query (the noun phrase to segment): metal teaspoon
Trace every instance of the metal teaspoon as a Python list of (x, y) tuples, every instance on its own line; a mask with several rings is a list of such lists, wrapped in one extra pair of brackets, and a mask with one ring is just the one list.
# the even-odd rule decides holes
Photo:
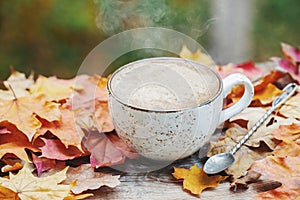
[(240, 141), (238, 144), (237, 144), (228, 152), (217, 154), (209, 158), (204, 165), (203, 169), (206, 174), (215, 174), (220, 172), (226, 169), (234, 163), (235, 159), (233, 155), (237, 152), (240, 148), (252, 135), (262, 124), (271, 114), (274, 110), (275, 110), (286, 101), (289, 97), (293, 95), (296, 90), (298, 85), (294, 83), (290, 83), (283, 89), (283, 93), (275, 98), (272, 104), (272, 106), (262, 117), (247, 133)]

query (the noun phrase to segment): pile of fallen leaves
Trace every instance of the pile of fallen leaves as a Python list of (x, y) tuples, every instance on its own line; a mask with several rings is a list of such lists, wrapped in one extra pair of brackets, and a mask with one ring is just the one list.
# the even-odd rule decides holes
[[(0, 93), (0, 199), (67, 199), (82, 199), (93, 195), (84, 191), (97, 189), (104, 185), (114, 187), (121, 183), (118, 176), (96, 172), (96, 168), (124, 163), (126, 157), (132, 159), (139, 155), (123, 143), (114, 131), (114, 127), (108, 112), (108, 100), (106, 87), (107, 79), (99, 76), (79, 75), (73, 79), (68, 80), (51, 77), (38, 76), (35, 80), (33, 74), (28, 77), (21, 73), (13, 70), (11, 75), (4, 83)], [(300, 124), (300, 90), (291, 98), (278, 110), (270, 118), (235, 155), (237, 161), (225, 171), (226, 175), (208, 176), (196, 165), (189, 169), (175, 168), (174, 177), (178, 179), (184, 179), (183, 186), (195, 194), (200, 194), (206, 187), (215, 187), (222, 181), (231, 177), (232, 187), (247, 186), (248, 181), (255, 181), (262, 175), (269, 179), (283, 183), (279, 188), (256, 195), (256, 199), (273, 198), (292, 198), (300, 196), (299, 184), (300, 180)], [(255, 93), (251, 106), (225, 124), (225, 131), (218, 141), (212, 143), (207, 156), (230, 150), (264, 113), (270, 106), (273, 100), (289, 82), (300, 82), (299, 70), (300, 56), (299, 49), (283, 44), (284, 58), (273, 58), (277, 63), (277, 67), (273, 71), (267, 70), (263, 71), (252, 62), (236, 65), (230, 64), (216, 69), (223, 78), (232, 73), (238, 72), (246, 74), (249, 78), (255, 82)], [(210, 58), (198, 51), (194, 55), (187, 48), (183, 48), (181, 57), (196, 60), (204, 64), (211, 65)], [(226, 106), (230, 106), (242, 96), (244, 88), (237, 85), (228, 96)]]
[[(195, 165), (189, 169), (175, 168), (173, 175), (176, 179), (183, 179), (183, 187), (194, 194), (200, 194), (204, 188), (216, 187), (220, 182), (229, 177), (233, 190), (237, 190), (240, 187), (248, 187), (249, 183), (258, 181), (260, 177), (271, 180), (280, 182), (281, 186), (275, 189), (256, 194), (253, 199), (297, 199), (300, 195), (300, 87), (298, 87), (297, 92), (268, 118), (268, 119), (250, 138), (235, 155), (236, 160), (234, 164), (224, 171), (225, 173), (212, 176), (207, 176), (202, 169)], [(299, 84), (300, 78), (300, 48), (295, 48), (286, 44), (282, 44), (282, 51), (285, 58), (271, 58), (275, 62), (271, 71), (256, 67), (253, 62), (249, 62), (237, 65), (231, 64), (224, 66), (220, 66), (216, 69), (223, 78), (232, 73), (240, 72), (246, 75), (253, 81), (255, 93), (251, 105), (239, 114), (233, 117), (224, 126), (224, 131), (218, 140), (211, 143), (207, 155), (209, 157), (216, 154), (229, 151), (253, 126), (264, 114), (270, 107), (275, 97), (282, 93), (282, 89), (289, 83), (294, 82)], [(243, 86), (236, 86), (226, 98), (227, 102), (226, 106), (230, 106), (242, 96), (244, 90)], [(200, 62), (205, 62), (210, 59), (198, 57), (200, 52), (192, 53), (185, 49), (185, 54), (181, 57), (188, 57)]]
[[(97, 76), (80, 75), (73, 79), (67, 80), (50, 77), (38, 76), (35, 81), (32, 74), (28, 78), (22, 73), (12, 70), (12, 74), (3, 84), (3, 88), (0, 92), (0, 166), (1, 170), (0, 187), (0, 199), (78, 199), (87, 197), (92, 194), (80, 195), (83, 191), (97, 189), (103, 185), (114, 187), (120, 183), (117, 176), (95, 172), (95, 168), (123, 163), (126, 157), (134, 158), (138, 155), (124, 144), (113, 131), (114, 127), (108, 112), (107, 92), (106, 87), (107, 79)], [(56, 174), (47, 174), (49, 170), (56, 171)]]

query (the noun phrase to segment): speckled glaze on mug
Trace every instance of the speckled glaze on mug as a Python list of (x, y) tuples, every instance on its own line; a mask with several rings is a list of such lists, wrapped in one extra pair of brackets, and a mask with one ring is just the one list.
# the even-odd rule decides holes
[[(186, 157), (192, 154), (201, 148), (209, 139), (219, 125), (234, 115), (240, 112), (250, 104), (254, 93), (253, 86), (250, 80), (242, 74), (234, 74), (227, 77), (222, 81), (219, 75), (211, 69), (198, 63), (179, 58), (165, 58), (154, 58), (146, 59), (127, 64), (114, 72), (108, 83), (109, 99), (109, 110), (115, 126), (118, 135), (124, 142), (143, 156), (151, 159), (158, 160), (170, 161)], [(166, 74), (162, 73), (162, 67), (157, 67), (155, 73), (158, 77), (156, 81), (164, 79), (170, 79), (160, 84), (166, 84), (170, 83), (168, 89), (172, 90), (178, 99), (182, 98), (182, 105), (176, 105), (172, 110), (172, 104), (166, 109), (162, 107), (154, 108), (150, 104), (148, 109), (146, 104), (142, 106), (136, 101), (130, 101), (130, 95), (143, 85), (154, 82), (151, 78), (151, 74), (146, 76), (148, 72), (143, 73), (146, 69), (155, 64), (163, 66), (174, 65), (190, 65), (199, 71), (199, 76), (205, 74), (207, 78), (205, 88), (209, 90), (210, 95), (205, 95), (207, 99), (198, 103), (197, 99), (186, 106), (186, 97), (197, 98), (202, 97), (193, 88), (187, 89), (176, 85), (176, 80), (172, 76), (172, 72)], [(223, 99), (233, 86), (242, 83), (245, 87), (245, 91), (243, 96), (239, 101), (229, 108), (222, 110)], [(137, 79), (141, 82), (130, 83), (131, 80), (126, 80), (126, 73), (137, 73), (142, 74), (143, 79)], [(188, 87), (195, 86), (201, 88), (202, 85), (193, 84), (190, 79), (186, 81)], [(139, 95), (143, 95), (147, 96), (147, 90), (142, 90)], [(182, 93), (193, 93), (191, 97)], [(133, 86), (124, 87), (127, 82)], [(121, 84), (117, 84), (121, 76)], [(133, 71), (136, 66), (138, 72)], [(126, 91), (122, 91), (122, 87), (126, 88)], [(166, 94), (167, 99), (171, 94)], [(171, 86), (174, 81), (175, 87)], [(128, 92), (128, 97), (122, 98), (127, 95)], [(184, 85), (186, 83), (180, 82)], [(162, 102), (164, 97), (162, 96)]]

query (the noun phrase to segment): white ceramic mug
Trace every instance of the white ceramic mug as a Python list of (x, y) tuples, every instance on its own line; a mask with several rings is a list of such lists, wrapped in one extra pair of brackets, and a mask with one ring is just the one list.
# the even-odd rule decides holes
[[(109, 108), (117, 133), (122, 140), (144, 157), (157, 160), (166, 160), (170, 161), (189, 156), (201, 148), (209, 139), (219, 125), (234, 115), (240, 112), (250, 104), (254, 93), (253, 86), (250, 80), (245, 76), (241, 74), (234, 74), (229, 76), (222, 80), (218, 74), (212, 69), (195, 62), (179, 58), (173, 58), (166, 57), (162, 58), (153, 58), (141, 60), (128, 64), (115, 71), (108, 82), (109, 100)], [(238, 84), (242, 84), (246, 87), (244, 94), (240, 100), (230, 107), (222, 110), (224, 96), (229, 93), (232, 87)]]

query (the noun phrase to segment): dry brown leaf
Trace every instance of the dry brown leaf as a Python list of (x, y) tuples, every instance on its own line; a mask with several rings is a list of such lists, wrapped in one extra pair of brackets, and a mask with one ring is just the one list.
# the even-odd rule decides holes
[(67, 185), (59, 184), (66, 179), (66, 174), (67, 168), (51, 176), (39, 178), (33, 175), (28, 167), (28, 164), (25, 164), (23, 168), (14, 176), (11, 172), (9, 175), (9, 179), (0, 177), (0, 184), (1, 186), (11, 190), (16, 193), (21, 200), (37, 199), (60, 200), (70, 195), (71, 186)]
[(248, 184), (251, 183), (257, 182), (261, 175), (260, 173), (254, 171), (250, 171), (246, 174), (247, 175), (243, 177), (238, 179), (235, 179), (234, 182), (231, 183), (231, 187), (235, 189), (232, 190), (236, 191), (239, 186), (246, 188), (248, 188)]
[(300, 139), (300, 124), (293, 124), (289, 125), (280, 125), (279, 129), (274, 132), (273, 135), (276, 139), (284, 141), (288, 143), (293, 142), (295, 142)]
[(288, 156), (294, 156), (296, 157), (300, 155), (300, 124), (293, 124), (289, 125), (283, 125), (279, 127), (279, 129), (274, 132), (273, 135), (275, 138), (282, 141), (280, 144), (278, 144), (273, 152), (274, 155), (283, 157)]
[(291, 143), (282, 142), (276, 146), (276, 147), (272, 153), (273, 155), (281, 157), (291, 156), (292, 157), (298, 157), (300, 154), (300, 141)]
[(189, 169), (182, 168), (178, 168), (174, 167), (174, 173), (171, 174), (177, 179), (184, 179), (183, 182), (183, 188), (188, 190), (192, 193), (198, 195), (205, 189), (208, 188), (213, 188), (218, 186), (221, 181), (226, 179), (227, 177), (222, 176), (218, 175), (213, 176), (209, 176), (205, 174), (202, 168), (198, 168), (196, 164)]
[(297, 90), (298, 92), (297, 94), (293, 96), (285, 102), (283, 106), (279, 109), (279, 113), (286, 117), (288, 117), (295, 118), (300, 120), (300, 87), (299, 85)]
[(251, 170), (262, 174), (268, 179), (280, 182), (282, 185), (278, 188), (257, 194), (254, 197), (254, 199), (271, 199), (278, 200), (291, 199), (295, 199), (300, 196), (300, 189), (299, 185), (300, 181), (300, 157), (282, 157), (270, 156), (266, 158), (258, 161), (257, 161), (251, 166)]
[(69, 168), (67, 172), (67, 177), (65, 181), (63, 182), (66, 184), (70, 184), (76, 180), (76, 185), (71, 189), (74, 194), (79, 194), (87, 190), (93, 190), (98, 189), (102, 186), (107, 186), (113, 188), (120, 184), (119, 177), (121, 176), (117, 175), (113, 176), (114, 175), (101, 173), (99, 172), (95, 172), (94, 168), (89, 164), (83, 164), (78, 167), (74, 168)]
[[(242, 146), (236, 153), (234, 156), (235, 158), (235, 162), (229, 168), (224, 171), (229, 175), (233, 175), (233, 178), (236, 179), (242, 176), (244, 176), (247, 171), (253, 162), (255, 161), (263, 158), (270, 154), (265, 148), (253, 148), (251, 149), (246, 146)], [(235, 135), (244, 135), (247, 131), (244, 129), (238, 126), (239, 125), (232, 124), (230, 128), (226, 131), (225, 136), (221, 138), (216, 142), (211, 144), (211, 147), (208, 152), (207, 156), (210, 157), (216, 154), (225, 152), (229, 152), (237, 143), (235, 139), (236, 136), (232, 136)]]
[[(293, 118), (285, 118), (274, 115), (271, 115), (268, 120), (265, 121), (249, 139), (245, 144), (249, 146), (255, 147), (259, 147), (261, 142), (264, 142), (269, 148), (273, 150), (276, 146), (277, 144), (273, 139), (272, 133), (276, 131), (279, 127), (281, 125), (289, 125), (293, 123), (298, 123), (300, 122)], [(237, 122), (243, 120), (247, 122), (247, 129), (250, 130), (261, 117), (265, 114), (266, 110), (262, 108), (257, 107), (259, 108), (248, 107), (243, 111), (230, 119), (230, 122)], [(236, 141), (240, 140), (244, 135), (238, 135), (236, 134), (231, 136), (236, 139)]]

